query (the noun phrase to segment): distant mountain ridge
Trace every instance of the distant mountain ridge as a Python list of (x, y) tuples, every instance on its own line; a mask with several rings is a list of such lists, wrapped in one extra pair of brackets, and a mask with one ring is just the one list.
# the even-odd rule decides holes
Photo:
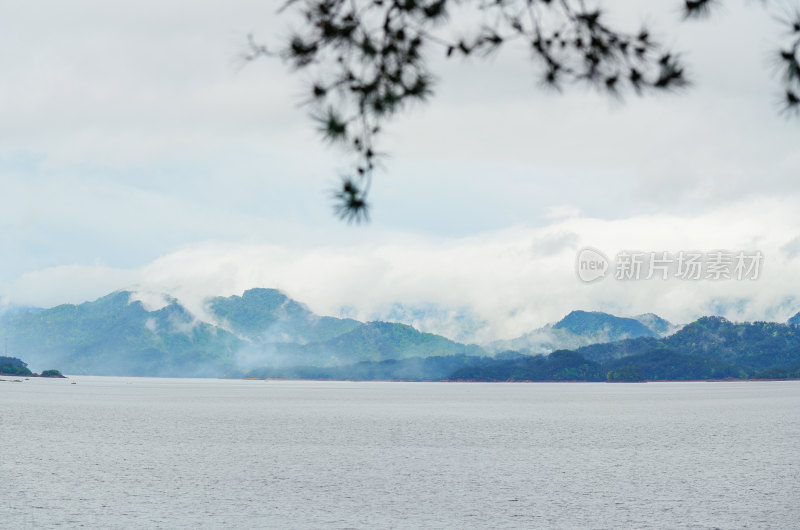
[[(440, 334), (458, 342), (475, 342), (479, 344), (486, 342), (484, 338), (490, 331), (490, 325), (486, 320), (481, 318), (468, 308), (464, 307), (443, 307), (436, 304), (427, 304), (407, 305), (396, 303), (390, 306), (374, 310), (369, 320), (376, 320), (401, 323), (410, 325), (421, 331)], [(350, 308), (343, 308), (345, 313)]]
[[(573, 311), (559, 321), (514, 340), (529, 350), (493, 347), (494, 355), (474, 344), (464, 344), (433, 333), (421, 332), (408, 324), (321, 316), (277, 290), (256, 288), (237, 296), (207, 298), (201, 321), (174, 298), (166, 297), (155, 303), (144, 303), (144, 294), (121, 291), (79, 305), (65, 304), (48, 309), (20, 308), (0, 313), (0, 338), (7, 338), (10, 351), (38, 367), (56, 366), (68, 374), (127, 375), (206, 377), (230, 376), (434, 380), (565, 380), (608, 381), (769, 377), (800, 377), (800, 314), (783, 324), (771, 322), (734, 323), (720, 317), (703, 317), (673, 333), (677, 327), (652, 313), (626, 318), (599, 312)], [(578, 346), (556, 349), (551, 355), (533, 355), (532, 347), (551, 347), (567, 342)]]
[(364, 323), (355, 320), (315, 315), (306, 307), (277, 290), (257, 288), (246, 291), (240, 296), (209, 298), (205, 305), (214, 322), (200, 321), (175, 299), (167, 297), (163, 307), (151, 311), (129, 291), (119, 291), (93, 301), (77, 305), (67, 304), (44, 310), (23, 310), (0, 314), (0, 333), (8, 337), (9, 347), (37, 365), (58, 365), (65, 373), (109, 375), (204, 376), (238, 375), (258, 366), (333, 366), (364, 361), (378, 361), (419, 357), (461, 355), (485, 356), (486, 352), (478, 346), (461, 344), (434, 334), (420, 332), (405, 324), (376, 322)]
[(567, 350), (559, 350), (547, 356), (532, 356), (473, 365), (458, 369), (449, 376), (454, 380), (481, 381), (579, 381), (594, 382), (607, 381), (612, 382), (658, 380), (692, 380), (738, 378), (745, 378), (748, 374), (740, 367), (727, 363), (694, 355), (684, 355), (663, 349), (603, 362), (593, 361), (576, 352)]
[(636, 319), (620, 317), (601, 312), (578, 311), (571, 312), (553, 326), (553, 329), (566, 330), (573, 334), (582, 336), (602, 334), (609, 342), (623, 338), (632, 338), (640, 336), (657, 336), (657, 333)]
[[(208, 298), (204, 304), (204, 320), (200, 320), (168, 295), (152, 306), (144, 303), (136, 293), (121, 291), (79, 305), (65, 304), (48, 309), (22, 308), (0, 314), (0, 332), (9, 338), (10, 345), (35, 365), (58, 366), (67, 373), (82, 374), (218, 376), (245, 373), (256, 367), (285, 368), (295, 366), (322, 367), (413, 358), (452, 356), (484, 357), (491, 354), (479, 346), (460, 343), (433, 333), (423, 333), (406, 324), (395, 322), (363, 322), (353, 319), (316, 315), (306, 306), (275, 289), (255, 288), (238, 295)], [(555, 339), (550, 346), (575, 348), (598, 341), (608, 341), (631, 336), (656, 336), (655, 332), (639, 321), (596, 312), (574, 311), (546, 331)], [(495, 352), (505, 350), (531, 351), (512, 340), (511, 347), (493, 348)], [(653, 315), (652, 322), (666, 322)]]
[(800, 329), (792, 325), (771, 322), (733, 323), (722, 317), (711, 316), (701, 318), (685, 326), (679, 331), (665, 338), (642, 337), (605, 344), (596, 344), (580, 348), (576, 351), (588, 359), (601, 362), (642, 354), (658, 349), (667, 350), (686, 355), (697, 355), (707, 358), (738, 365), (751, 372), (777, 366), (789, 366), (800, 362)]
[(327, 340), (347, 332), (361, 325), (357, 320), (315, 315), (304, 305), (290, 298), (280, 291), (275, 289), (254, 288), (244, 292), (242, 296), (214, 297), (206, 301), (207, 310), (217, 319), (217, 324), (248, 340), (266, 343), (307, 343)]
[[(213, 375), (234, 366), (235, 352), (241, 347), (242, 341), (231, 333), (210, 324), (197, 320), (174, 299), (169, 299), (166, 306), (149, 312), (140, 301), (132, 301), (130, 292), (118, 291), (94, 301), (77, 305), (67, 304), (44, 310), (19, 311), (0, 316), (0, 331), (8, 340), (9, 348), (27, 359), (30, 364), (59, 366), (62, 371), (77, 374), (85, 373), (131, 375), (170, 375), (183, 374), (189, 376)], [(215, 370), (206, 369), (214, 364)]]
[(585, 346), (573, 351), (558, 351), (549, 355), (496, 361), (460, 368), (451, 375), (451, 379), (478, 381), (527, 381), (550, 380), (607, 381), (682, 380), (769, 378), (800, 378), (800, 327), (788, 323), (762, 322), (733, 323), (723, 317), (701, 317), (668, 337), (645, 336)]
[(603, 312), (575, 310), (554, 324), (545, 326), (511, 340), (495, 341), (488, 347), (495, 352), (508, 349), (533, 354), (540, 354), (562, 349), (575, 349), (592, 344), (612, 342), (629, 338), (648, 337), (659, 337), (678, 328), (655, 314), (650, 313), (633, 318), (619, 317)]
[(664, 336), (669, 335), (679, 330), (682, 326), (671, 323), (668, 321), (653, 313), (646, 313), (633, 317), (633, 318), (641, 323), (659, 336)]

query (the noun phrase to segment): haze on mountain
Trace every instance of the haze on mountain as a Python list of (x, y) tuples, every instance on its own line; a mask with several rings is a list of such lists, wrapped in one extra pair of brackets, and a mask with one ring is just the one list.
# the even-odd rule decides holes
[(573, 349), (597, 343), (606, 343), (630, 338), (663, 336), (681, 328), (652, 313), (644, 314), (632, 318), (618, 317), (604, 312), (575, 310), (556, 323), (545, 326), (510, 340), (493, 341), (489, 346), (492, 351), (513, 350), (533, 354), (547, 353), (561, 349)]
[[(65, 304), (50, 308), (16, 308), (0, 314), (0, 332), (8, 341), (9, 352), (36, 367), (55, 367), (68, 374), (213, 377), (232, 376), (306, 378), (435, 380), (446, 379), (505, 380), (595, 380), (636, 378), (665, 379), (751, 377), (764, 373), (786, 378), (800, 362), (800, 313), (785, 324), (767, 322), (733, 323), (719, 317), (704, 317), (667, 336), (676, 327), (652, 313), (628, 319), (600, 312), (573, 311), (558, 322), (513, 340), (523, 346), (555, 349), (557, 340), (577, 346), (557, 348), (560, 353), (552, 357), (520, 348), (499, 350), (497, 342), (485, 348), (474, 344), (464, 344), (436, 334), (421, 332), (408, 324), (321, 316), (277, 290), (257, 288), (229, 297), (207, 298), (201, 315), (191, 313), (173, 297), (120, 290), (92, 302), (77, 305)], [(552, 342), (533, 342), (547, 334)]]
[(315, 315), (306, 307), (274, 289), (251, 289), (239, 296), (209, 298), (206, 302), (204, 320), (189, 312), (175, 298), (163, 297), (162, 303), (150, 308), (132, 292), (118, 291), (94, 301), (76, 305), (67, 304), (44, 310), (27, 308), (7, 312), (0, 316), (0, 330), (8, 339), (9, 348), (35, 366), (46, 364), (57, 366), (63, 371), (76, 374), (119, 375), (196, 376), (242, 375), (243, 371), (262, 366), (280, 367), (300, 365), (317, 366), (333, 366), (356, 362), (431, 356), (466, 355), (486, 355), (482, 348), (458, 343), (437, 335), (420, 332), (405, 324), (381, 322), (364, 323), (354, 320)]

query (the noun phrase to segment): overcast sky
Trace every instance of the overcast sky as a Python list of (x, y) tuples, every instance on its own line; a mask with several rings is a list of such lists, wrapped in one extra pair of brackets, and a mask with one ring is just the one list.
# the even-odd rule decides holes
[[(0, 4), (0, 294), (4, 303), (42, 306), (82, 302), (121, 288), (171, 292), (198, 308), (204, 295), (237, 293), (255, 286), (280, 288), (318, 312), (373, 318), (385, 315), (392, 304), (443, 308), (447, 314), (470, 312), (487, 324), (486, 337), (509, 337), (556, 320), (572, 309), (604, 310), (626, 315), (651, 311), (681, 323), (711, 311), (742, 319), (784, 319), (800, 308), (800, 121), (778, 115), (779, 87), (769, 67), (782, 30), (759, 3), (729, 0), (709, 22), (679, 23), (678, 2), (610, 2), (616, 18), (634, 30), (641, 21), (650, 22), (669, 45), (684, 52), (695, 85), (685, 93), (615, 102), (577, 88), (558, 94), (541, 90), (524, 52), (508, 50), (489, 62), (434, 59), (440, 81), (431, 103), (413, 109), (388, 128), (384, 145), (391, 155), (372, 186), (373, 222), (367, 226), (348, 226), (333, 218), (328, 193), (347, 159), (321, 142), (300, 103), (304, 80), (277, 61), (264, 60), (243, 67), (239, 60), (248, 32), (273, 43), (288, 33), (273, 1), (70, 2), (9, 0)], [(584, 246), (596, 247), (612, 258), (618, 251), (761, 250), (765, 255), (763, 273), (757, 281), (699, 282), (658, 281), (581, 283), (575, 276), (575, 255)], [(446, 333), (445, 321), (428, 326)]]

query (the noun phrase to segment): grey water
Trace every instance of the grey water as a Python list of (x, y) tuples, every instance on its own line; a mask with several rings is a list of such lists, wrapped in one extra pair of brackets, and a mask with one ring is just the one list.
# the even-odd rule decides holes
[(0, 381), (0, 527), (5, 528), (597, 528), (800, 528), (800, 382), (706, 382), (626, 384), (522, 384), (337, 382), (77, 377), (61, 380)]

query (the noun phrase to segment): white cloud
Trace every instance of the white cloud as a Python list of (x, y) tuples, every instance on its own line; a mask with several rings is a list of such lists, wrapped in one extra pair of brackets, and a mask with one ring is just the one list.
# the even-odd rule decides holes
[[(119, 288), (174, 294), (201, 315), (205, 295), (239, 293), (253, 286), (278, 287), (324, 314), (349, 306), (363, 319), (382, 315), (393, 304), (441, 306), (443, 315), (462, 316), (465, 308), (489, 323), (485, 336), (510, 337), (558, 318), (571, 309), (600, 309), (628, 315), (652, 310), (680, 323), (723, 306), (738, 318), (785, 318), (796, 298), (800, 192), (800, 127), (777, 116), (772, 98), (777, 86), (765, 63), (775, 25), (762, 6), (732, 4), (708, 22), (679, 24), (672, 3), (613, 2), (611, 14), (635, 28), (646, 12), (674, 47), (685, 50), (697, 84), (684, 95), (631, 98), (622, 105), (577, 89), (560, 96), (539, 91), (525, 48), (485, 63), (431, 60), (441, 80), (432, 104), (414, 109), (387, 128), (384, 148), (393, 155), (373, 184), (373, 225), (347, 228), (331, 219), (326, 191), (344, 163), (338, 152), (323, 148), (298, 102), (303, 80), (276, 61), (263, 60), (238, 71), (233, 63), (248, 31), (273, 42), (285, 34), (284, 21), (275, 14), (278, 4), (253, 0), (225, 2), (141, 2), (125, 6), (87, 0), (78, 2), (8, 2), (0, 4), (0, 58), (4, 74), (0, 80), (0, 226), (0, 286), (5, 302), (40, 305), (89, 300)], [(612, 256), (619, 249), (664, 250), (756, 247), (767, 254), (763, 279), (752, 283), (578, 283), (572, 270), (575, 250), (589, 244)], [(432, 320), (429, 325), (446, 327), (452, 322)]]
[(136, 271), (113, 268), (101, 265), (63, 265), (24, 273), (6, 289), (4, 299), (9, 304), (48, 307), (64, 303), (78, 303), (104, 296), (130, 283), (136, 276)]
[[(151, 312), (160, 310), (170, 304), (169, 296), (164, 293), (140, 290), (132, 292), (129, 298), (129, 303), (140, 302), (146, 311)], [(149, 324), (146, 323), (149, 329)]]
[[(781, 250), (800, 234), (800, 214), (791, 201), (762, 200), (743, 202), (693, 216), (640, 216), (610, 221), (581, 217), (557, 221), (543, 228), (517, 227), (462, 238), (398, 237), (376, 244), (303, 248), (275, 245), (207, 242), (182, 248), (135, 270), (111, 270), (101, 267), (61, 267), (24, 275), (11, 291), (13, 302), (39, 305), (74, 298), (95, 296), (101, 284), (109, 290), (126, 287), (153, 293), (165, 292), (176, 297), (197, 315), (203, 316), (203, 302), (206, 296), (238, 294), (251, 287), (274, 287), (282, 290), (320, 314), (339, 314), (345, 306), (349, 314), (366, 320), (387, 314), (395, 303), (410, 307), (439, 307), (456, 319), (466, 307), (477, 320), (488, 323), (475, 338), (482, 340), (513, 337), (558, 319), (573, 309), (602, 310), (625, 316), (654, 312), (674, 322), (687, 322), (704, 314), (721, 312), (733, 319), (784, 319), (800, 309), (800, 288), (795, 279), (798, 258)], [(580, 283), (574, 271), (576, 251), (583, 246), (593, 246), (612, 258), (619, 250), (664, 251), (727, 249), (764, 252), (762, 276), (756, 281), (646, 281), (622, 282), (609, 278), (592, 285)], [(431, 321), (432, 330), (452, 333), (452, 321)], [(546, 252), (537, 251), (536, 241), (561, 241)]]

